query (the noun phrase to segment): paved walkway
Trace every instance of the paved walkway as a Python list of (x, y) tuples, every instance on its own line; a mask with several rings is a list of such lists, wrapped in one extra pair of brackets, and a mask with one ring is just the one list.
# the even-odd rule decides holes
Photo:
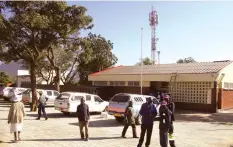
[[(67, 117), (52, 108), (47, 108), (49, 119), (45, 122), (43, 118), (39, 121), (35, 120), (37, 116), (35, 112), (29, 112), (29, 108), (26, 108), (27, 117), (25, 119), (23, 132), (21, 137), (23, 141), (19, 143), (12, 143), (13, 135), (9, 133), (9, 126), (7, 123), (7, 116), (9, 108), (9, 104), (4, 104), (0, 100), (0, 139), (6, 143), (0, 143), (0, 147), (40, 147), (44, 146), (49, 147), (136, 147), (138, 140), (130, 137), (133, 135), (130, 127), (126, 135), (130, 138), (124, 139), (120, 138), (121, 133), (123, 126), (119, 124), (113, 119), (111, 118), (107, 120), (103, 119), (98, 115), (92, 115), (89, 129), (90, 139), (88, 142), (80, 141), (79, 129), (77, 125), (77, 119), (75, 116)], [(177, 114), (177, 120), (175, 124), (176, 140), (177, 147), (229, 147), (232, 142), (233, 144), (233, 112), (229, 112), (225, 113), (209, 115), (211, 114), (185, 113), (181, 113)], [(152, 139), (151, 147), (159, 147), (158, 122), (155, 122)], [(137, 126), (138, 136), (140, 132), (140, 126)]]

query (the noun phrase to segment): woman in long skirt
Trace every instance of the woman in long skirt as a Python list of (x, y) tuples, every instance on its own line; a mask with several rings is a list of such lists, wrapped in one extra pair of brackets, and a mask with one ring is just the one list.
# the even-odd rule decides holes
[(16, 91), (15, 90), (12, 98), (11, 100), (12, 102), (9, 112), (8, 117), (8, 124), (12, 124), (10, 126), (10, 133), (14, 133), (14, 141), (16, 142), (21, 140), (20, 138), (20, 134), (22, 130), (23, 126), (23, 120), (25, 116), (24, 104), (21, 102), (22, 98), (22, 95), (17, 95)]

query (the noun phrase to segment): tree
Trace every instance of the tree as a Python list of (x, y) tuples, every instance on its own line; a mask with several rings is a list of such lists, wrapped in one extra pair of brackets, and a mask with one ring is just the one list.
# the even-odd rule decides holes
[(7, 86), (7, 85), (10, 81), (11, 83), (10, 78), (5, 72), (0, 72), (0, 84), (4, 84), (2, 85)]
[[(85, 16), (86, 8), (79, 6), (68, 6), (65, 1), (60, 2), (56, 2), (50, 1), (44, 2), (36, 1), (32, 2), (26, 1), (21, 2), (13, 1), (1, 1), (0, 5), (0, 56), (5, 59), (3, 60), (8, 62), (12, 60), (16, 61), (22, 59), (29, 65), (31, 82), (32, 96), (33, 103), (32, 110), (36, 112), (37, 106), (36, 83), (36, 70), (41, 62), (45, 61), (45, 57), (49, 57), (51, 64), (57, 72), (58, 77), (60, 72), (56, 65), (54, 61), (54, 56), (53, 47), (62, 42), (66, 42), (70, 39), (76, 40), (74, 34), (77, 34), (77, 30), (79, 30), (82, 28), (86, 28), (91, 27), (92, 18), (89, 16)], [(59, 86), (59, 77), (55, 81)], [(48, 55), (48, 52), (53, 55)], [(68, 38), (73, 37), (75, 38)]]
[(81, 53), (80, 54), (78, 58), (78, 69), (80, 81), (79, 83), (82, 84), (87, 84), (88, 80), (88, 75), (92, 73), (101, 71), (113, 66), (117, 63), (117, 57), (112, 53), (113, 45), (110, 40), (106, 40), (105, 38), (100, 35), (89, 33), (89, 35), (88, 36), (84, 38), (84, 41), (82, 45), (83, 52)]
[[(142, 60), (143, 65), (153, 65), (153, 61), (151, 61), (149, 57), (147, 57), (143, 59)], [(136, 62), (136, 65), (141, 65), (141, 61), (140, 60), (137, 64)]]
[(69, 6), (64, 2), (50, 2), (51, 4), (44, 8), (44, 12), (45, 11), (47, 16), (51, 21), (51, 23), (56, 25), (56, 27), (52, 27), (52, 25), (50, 29), (51, 33), (59, 31), (58, 32), (54, 37), (57, 38), (56, 35), (59, 35), (61, 37), (60, 40), (56, 40), (48, 49), (47, 47), (47, 54), (46, 56), (50, 63), (53, 68), (54, 68), (56, 75), (54, 79), (55, 86), (57, 91), (60, 91), (59, 82), (60, 84), (61, 74), (61, 69), (58, 62), (56, 62), (56, 58), (55, 51), (54, 51), (56, 48), (65, 49), (70, 46), (71, 43), (73, 47), (74, 46), (78, 44), (79, 44), (80, 39), (78, 37), (80, 30), (85, 29), (91, 29), (93, 26), (91, 17), (86, 15), (86, 13), (87, 9), (81, 6)]
[(195, 63), (196, 61), (191, 57), (186, 57), (188, 58), (180, 59), (176, 62), (178, 63)]

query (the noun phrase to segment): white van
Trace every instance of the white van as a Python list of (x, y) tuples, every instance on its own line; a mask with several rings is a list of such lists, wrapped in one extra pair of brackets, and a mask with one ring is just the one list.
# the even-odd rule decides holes
[(124, 120), (124, 114), (125, 110), (128, 105), (129, 101), (131, 101), (133, 102), (134, 116), (136, 120), (136, 124), (139, 125), (141, 124), (141, 117), (139, 114), (140, 109), (142, 104), (146, 102), (148, 98), (154, 100), (154, 105), (155, 105), (158, 112), (159, 107), (159, 101), (155, 102), (155, 100), (157, 100), (154, 96), (146, 95), (131, 94), (127, 93), (117, 93), (119, 94), (115, 94), (109, 102), (108, 113), (109, 115), (113, 115), (115, 117), (116, 121), (121, 122)]
[(92, 112), (101, 112), (106, 110), (108, 106), (109, 103), (106, 101), (104, 101), (97, 95), (85, 93), (73, 92), (63, 92), (57, 97), (54, 104), (55, 108), (55, 110), (57, 110), (61, 111), (64, 115), (68, 115), (71, 113), (75, 113), (77, 109), (77, 107), (80, 103), (81, 98), (84, 98), (86, 103), (89, 107), (89, 111)]
[[(57, 91), (53, 90), (49, 90), (37, 89), (37, 97), (39, 100), (39, 92), (42, 92), (48, 100), (46, 103), (48, 106), (54, 106), (54, 102), (57, 96), (59, 96), (60, 93)], [(31, 89), (28, 89), (28, 90), (24, 92), (22, 96), (22, 100), (24, 104), (30, 104), (28, 105), (32, 104), (32, 94)]]

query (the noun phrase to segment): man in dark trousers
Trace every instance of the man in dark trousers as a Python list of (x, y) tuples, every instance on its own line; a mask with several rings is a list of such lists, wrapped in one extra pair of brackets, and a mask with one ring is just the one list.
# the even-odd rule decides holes
[[(89, 108), (87, 104), (85, 104), (85, 99), (83, 98), (81, 98), (81, 104), (77, 106), (77, 114), (79, 122), (79, 126), (80, 130), (81, 139), (84, 140), (84, 135), (85, 137), (85, 140), (88, 141), (89, 134), (88, 133), (88, 125), (90, 117)], [(83, 128), (85, 127), (85, 136), (84, 134)]]
[(41, 110), (43, 113), (43, 115), (45, 118), (46, 121), (48, 118), (45, 110), (45, 106), (48, 99), (49, 98), (46, 98), (42, 91), (40, 93), (39, 91), (39, 95), (38, 104), (39, 102), (38, 109), (38, 116), (37, 120), (40, 120), (41, 114)]
[(149, 147), (151, 141), (151, 137), (153, 128), (153, 124), (155, 116), (157, 115), (157, 111), (155, 107), (152, 102), (152, 99), (149, 99), (147, 102), (142, 105), (140, 110), (139, 113), (142, 117), (141, 132), (139, 142), (137, 146), (137, 147), (141, 147), (143, 143), (145, 134), (147, 131), (147, 134), (145, 146), (148, 147)]
[(132, 126), (133, 138), (138, 138), (137, 136), (135, 122), (134, 113), (133, 106), (133, 102), (131, 101), (129, 101), (129, 103), (127, 107), (126, 108), (125, 113), (125, 117), (124, 121), (125, 119), (125, 124), (124, 128), (122, 132), (122, 138), (126, 138), (125, 135), (127, 130), (130, 125)]
[(173, 121), (175, 121), (175, 116), (174, 118), (175, 110), (175, 106), (174, 102), (172, 102), (169, 95), (168, 94), (166, 95), (164, 100), (167, 102), (167, 106), (168, 108), (171, 112), (171, 121), (169, 131), (169, 141), (170, 147), (176, 147), (175, 144), (175, 140), (173, 135), (174, 131)]
[(170, 127), (171, 117), (171, 113), (168, 108), (167, 106), (167, 102), (166, 101), (162, 101), (159, 110), (160, 119), (159, 120), (159, 129), (160, 143), (161, 147), (168, 147), (168, 132)]

